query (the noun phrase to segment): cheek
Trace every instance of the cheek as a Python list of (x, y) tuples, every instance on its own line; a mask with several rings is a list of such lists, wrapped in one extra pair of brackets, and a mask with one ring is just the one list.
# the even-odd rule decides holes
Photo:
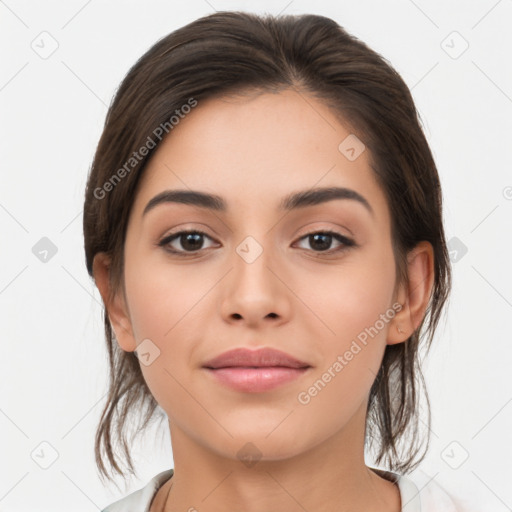
[(364, 408), (372, 385), (378, 372), (386, 346), (386, 336), (389, 323), (394, 314), (389, 302), (391, 297), (390, 286), (394, 282), (382, 273), (383, 268), (378, 266), (371, 271), (360, 272), (355, 268), (336, 284), (333, 280), (326, 280), (323, 289), (329, 293), (310, 296), (317, 306), (317, 310), (325, 325), (319, 322), (316, 331), (321, 334), (318, 339), (319, 364), (311, 378), (301, 389), (296, 398), (300, 409), (304, 407), (304, 422), (314, 422), (313, 418), (328, 410), (330, 417), (324, 428), (335, 430), (350, 419), (360, 408)]
[(132, 330), (137, 344), (141, 344), (141, 349), (148, 355), (145, 359), (138, 350), (143, 376), (157, 402), (167, 410), (172, 410), (187, 398), (180, 383), (185, 383), (192, 368), (185, 363), (192, 360), (191, 356), (204, 331), (204, 302), (208, 292), (219, 279), (211, 273), (186, 271), (184, 265), (172, 265), (159, 258), (151, 261), (145, 255), (132, 251), (125, 261), (125, 284)]
[[(305, 309), (317, 331), (322, 333), (322, 338), (337, 348), (356, 337), (367, 328), (372, 327), (391, 307), (395, 275), (393, 257), (380, 251), (366, 251), (354, 256), (337, 266), (318, 267), (308, 275), (303, 275), (297, 282), (298, 295), (304, 298)], [(379, 321), (380, 330), (385, 330)]]
[(171, 263), (165, 259), (165, 255), (155, 254), (150, 255), (133, 252), (126, 261), (126, 271), (125, 278), (131, 323), (137, 340), (148, 338), (154, 339), (155, 343), (165, 346), (174, 337), (175, 333), (190, 323), (190, 318), (194, 316), (196, 308), (210, 289), (218, 279), (211, 273), (201, 272), (200, 268), (195, 271), (191, 271), (189, 266), (181, 264)]
[(321, 355), (321, 364), (315, 377), (321, 378), (320, 387), (324, 384), (331, 389), (331, 393), (323, 393), (322, 401), (336, 398), (351, 401), (346, 393), (351, 392), (353, 401), (356, 394), (360, 399), (369, 391), (380, 366), (385, 349), (388, 329), (395, 312), (392, 308), (392, 297), (395, 275), (393, 258), (390, 245), (386, 250), (363, 251), (344, 265), (316, 273), (313, 281), (316, 285), (310, 288), (307, 294), (305, 287), (301, 293), (312, 313), (311, 320), (320, 341), (318, 348)]

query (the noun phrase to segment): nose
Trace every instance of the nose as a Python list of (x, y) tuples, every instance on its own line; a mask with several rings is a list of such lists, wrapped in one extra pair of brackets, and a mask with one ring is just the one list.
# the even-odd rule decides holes
[(270, 323), (275, 326), (289, 321), (291, 314), (291, 302), (293, 294), (286, 283), (287, 277), (282, 265), (273, 255), (273, 251), (264, 247), (255, 238), (248, 237), (237, 246), (230, 260), (233, 268), (226, 277), (222, 292), (221, 305), (221, 313), (224, 319), (229, 322), (243, 323), (252, 328)]

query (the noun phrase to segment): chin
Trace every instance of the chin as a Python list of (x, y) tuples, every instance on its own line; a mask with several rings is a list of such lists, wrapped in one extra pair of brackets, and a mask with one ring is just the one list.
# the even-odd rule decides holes
[[(280, 461), (292, 458), (299, 455), (308, 448), (299, 443), (297, 438), (285, 432), (280, 434), (274, 433), (267, 437), (267, 432), (263, 433), (258, 434), (248, 433), (244, 435), (237, 435), (221, 448), (223, 456), (234, 459), (237, 459), (245, 463), (248, 468), (259, 462), (263, 462)], [(219, 447), (217, 444), (216, 450), (217, 452)]]

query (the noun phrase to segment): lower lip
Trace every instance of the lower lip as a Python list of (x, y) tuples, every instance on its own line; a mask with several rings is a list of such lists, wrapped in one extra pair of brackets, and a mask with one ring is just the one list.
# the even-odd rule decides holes
[(218, 379), (221, 383), (238, 391), (255, 393), (267, 391), (294, 380), (303, 375), (309, 368), (269, 367), (250, 368), (248, 367), (228, 367), (215, 369), (207, 368), (208, 371)]

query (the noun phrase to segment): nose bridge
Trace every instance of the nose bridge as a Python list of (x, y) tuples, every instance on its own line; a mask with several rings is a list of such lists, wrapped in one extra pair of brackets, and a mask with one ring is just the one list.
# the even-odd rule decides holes
[(275, 237), (275, 230), (272, 226), (272, 219), (267, 217), (265, 213), (264, 202), (262, 198), (253, 198), (253, 200), (240, 206), (238, 217), (239, 225), (240, 226), (234, 234), (239, 239), (238, 243), (235, 243), (234, 248), (237, 258), (233, 259), (238, 263), (237, 270), (244, 272), (244, 266), (247, 266), (248, 274), (252, 274), (256, 273), (264, 275), (265, 272), (269, 272), (267, 265), (271, 267), (277, 263), (272, 261), (278, 247), (274, 247)]
[(234, 270), (236, 281), (241, 285), (247, 284), (253, 287), (264, 286), (269, 284), (269, 278), (272, 274), (268, 267), (272, 268), (273, 264), (272, 259), (272, 255), (275, 251), (268, 245), (270, 244), (269, 237), (258, 236), (258, 240), (254, 235), (247, 235), (235, 248), (236, 258), (234, 258)]
[[(248, 235), (236, 246), (235, 250), (238, 255), (247, 265), (251, 265), (258, 260), (267, 260), (269, 250), (268, 243), (268, 239), (263, 240), (263, 236), (258, 236), (259, 240), (252, 235)], [(261, 256), (266, 252), (267, 254), (262, 258)]]

